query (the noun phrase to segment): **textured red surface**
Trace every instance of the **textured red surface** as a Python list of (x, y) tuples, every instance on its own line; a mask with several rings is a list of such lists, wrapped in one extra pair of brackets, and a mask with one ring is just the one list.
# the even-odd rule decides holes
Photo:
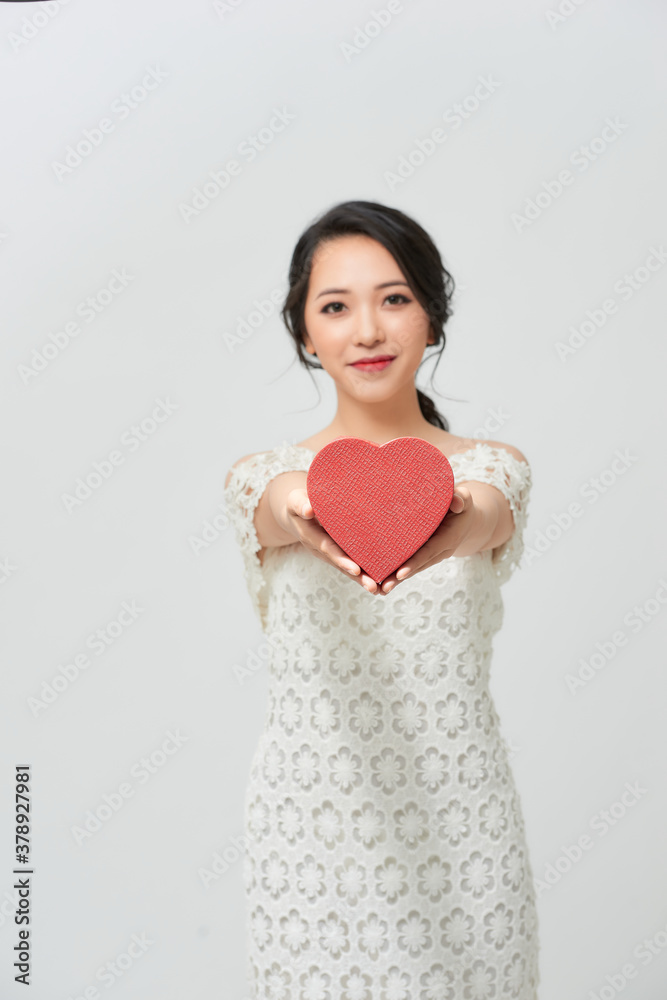
[(306, 490), (316, 517), (325, 530), (352, 560), (379, 585), (429, 539), (440, 523), (450, 507), (454, 489), (454, 475), (449, 461), (436, 446), (418, 437), (400, 437), (380, 445), (359, 438), (342, 436), (334, 440), (317, 452), (309, 467)]

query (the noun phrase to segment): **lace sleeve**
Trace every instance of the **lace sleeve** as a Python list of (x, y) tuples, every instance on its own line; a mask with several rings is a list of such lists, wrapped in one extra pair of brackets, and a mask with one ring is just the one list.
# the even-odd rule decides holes
[(229, 519), (234, 528), (236, 540), (242, 555), (246, 583), (253, 607), (258, 617), (263, 631), (267, 629), (268, 597), (263, 568), (257, 554), (261, 548), (254, 525), (254, 514), (260, 499), (270, 481), (279, 474), (289, 471), (307, 471), (313, 456), (305, 449), (285, 443), (270, 451), (256, 454), (232, 466), (230, 480), (223, 493), (225, 508)]
[(492, 550), (492, 565), (500, 585), (506, 582), (519, 564), (524, 548), (523, 537), (527, 519), (532, 478), (531, 467), (527, 462), (520, 461), (506, 449), (480, 442), (475, 448), (454, 455), (450, 459), (457, 484), (466, 480), (485, 482), (499, 489), (508, 501), (513, 515), (514, 531), (507, 541)]

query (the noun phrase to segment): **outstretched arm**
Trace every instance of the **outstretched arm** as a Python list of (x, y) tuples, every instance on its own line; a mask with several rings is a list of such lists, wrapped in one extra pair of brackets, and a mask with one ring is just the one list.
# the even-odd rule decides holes
[[(259, 548), (255, 554), (262, 566), (266, 548), (283, 546), (301, 542), (314, 556), (330, 563), (372, 593), (376, 584), (340, 547), (328, 534), (316, 519), (306, 491), (307, 473), (302, 470), (291, 470), (278, 473), (268, 481), (254, 508), (253, 517), (254, 530)], [(233, 474), (232, 469), (261, 453), (254, 453), (237, 461), (227, 474), (225, 488), (229, 487)]]

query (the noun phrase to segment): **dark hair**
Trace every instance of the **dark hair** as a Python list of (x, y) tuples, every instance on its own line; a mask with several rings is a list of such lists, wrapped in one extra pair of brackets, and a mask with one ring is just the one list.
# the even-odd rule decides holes
[[(364, 234), (382, 244), (393, 256), (430, 320), (434, 336), (434, 347), (439, 345), (438, 362), (445, 346), (444, 326), (452, 312), (451, 301), (455, 287), (454, 280), (444, 265), (437, 247), (426, 231), (414, 220), (399, 210), (376, 202), (364, 201), (349, 201), (335, 205), (312, 223), (301, 235), (294, 249), (288, 274), (289, 288), (281, 314), (284, 322), (295, 344), (300, 364), (309, 369), (323, 369), (304, 348), (303, 337), (305, 331), (304, 314), (313, 256), (319, 246), (339, 237), (351, 234)], [(428, 422), (448, 432), (449, 426), (447, 419), (439, 413), (432, 399), (417, 388), (420, 411)]]

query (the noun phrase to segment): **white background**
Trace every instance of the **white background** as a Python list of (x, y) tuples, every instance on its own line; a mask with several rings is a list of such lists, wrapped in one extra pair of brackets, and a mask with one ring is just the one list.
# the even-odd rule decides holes
[[(15, 764), (32, 764), (32, 1000), (68, 1000), (96, 983), (99, 997), (244, 1000), (244, 902), (240, 858), (205, 889), (200, 873), (241, 834), (244, 784), (266, 710), (267, 676), (262, 667), (241, 685), (233, 670), (261, 645), (231, 528), (216, 530), (226, 470), (239, 456), (310, 436), (332, 420), (335, 402), (327, 374), (310, 377), (298, 364), (276, 308), (232, 351), (229, 336), (284, 280), (294, 243), (307, 224), (337, 201), (362, 198), (402, 208), (430, 231), (459, 287), (433, 395), (453, 433), (501, 440), (518, 446), (531, 462), (534, 482), (523, 565), (504, 588), (505, 624), (496, 641), (491, 683), (522, 799), (534, 874), (552, 884), (539, 893), (541, 999), (662, 1000), (667, 974), (665, 823), (667, 816), (664, 653), (667, 583), (664, 519), (664, 409), (666, 10), (657, 0), (561, 3), (568, 15), (555, 20), (556, 2), (404, 0), (387, 25), (355, 53), (343, 49), (385, 4), (238, 1), (233, 5), (167, 0), (71, 0), (66, 4), (0, 2), (2, 117), (0, 268), (3, 282), (1, 560), (3, 670), (0, 873), (0, 978), (3, 998), (28, 995), (13, 979), (13, 777)], [(124, 601), (142, 609), (111, 645), (36, 713), (34, 703), (95, 632), (116, 620)], [(242, 172), (187, 222), (181, 206), (234, 157)], [(73, 829), (128, 780), (134, 792), (98, 831), (78, 844)], [(125, 457), (87, 498), (68, 510), (64, 497), (115, 449)], [(250, 163), (238, 153), (243, 140), (268, 125), (277, 108), (295, 116)], [(133, 934), (153, 942), (109, 987), (96, 978), (97, 969), (125, 953)], [(159, 750), (169, 729), (188, 738), (146, 781), (130, 776), (135, 763)], [(439, 126), (447, 137), (406, 179), (392, 186), (386, 178)], [(617, 309), (563, 358), (557, 348), (611, 297)], [(114, 127), (65, 171), (57, 165), (106, 117)], [(566, 682), (601, 643), (611, 653), (573, 693)], [(160, 399), (172, 412), (138, 443), (130, 429), (150, 416)], [(152, 71), (151, 89), (122, 117), (116, 103)], [(586, 833), (593, 844), (569, 870), (563, 851)], [(105, 306), (90, 322), (77, 309), (91, 295)], [(104, 295), (114, 269), (131, 277), (116, 295)], [(497, 81), (485, 101), (470, 100), (481, 77)], [(550, 197), (545, 188), (568, 168), (573, 182)], [(627, 782), (643, 789), (632, 805), (617, 806)], [(616, 820), (604, 836), (595, 817), (611, 807)], [(619, 123), (614, 141), (598, 142), (608, 118)], [(644, 939), (656, 939), (649, 962), (636, 950)], [(541, 191), (533, 221), (516, 224)], [(629, 962), (636, 973), (624, 986), (617, 974)], [(465, 101), (466, 120), (443, 116)], [(611, 470), (618, 449), (633, 459)], [(194, 550), (208, 523), (210, 542)], [(61, 334), (77, 318), (78, 335)], [(626, 645), (608, 644), (620, 629)]]

